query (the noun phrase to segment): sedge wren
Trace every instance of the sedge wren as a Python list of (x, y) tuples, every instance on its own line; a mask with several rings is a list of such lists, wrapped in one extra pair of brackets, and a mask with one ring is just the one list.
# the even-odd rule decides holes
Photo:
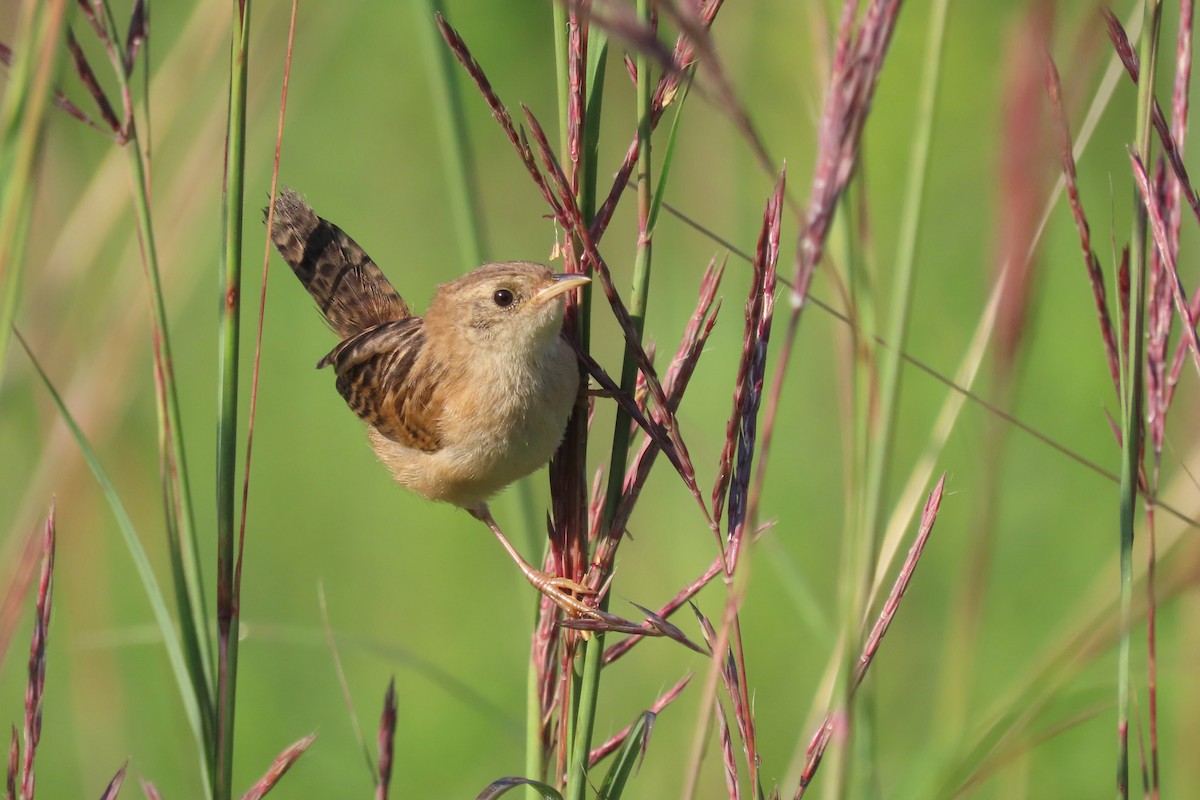
[(367, 423), (371, 448), (400, 484), (423, 497), (457, 505), (488, 524), (529, 581), (571, 616), (591, 616), (592, 608), (582, 600), (591, 592), (573, 581), (538, 570), (521, 557), (491, 518), (486, 501), (503, 487), (545, 465), (560, 444), (581, 384), (576, 356), (561, 335), (565, 294), (590, 280), (582, 275), (554, 274), (545, 265), (528, 262), (490, 263), (438, 287), (425, 317), (416, 316), (370, 257), (341, 229), (319, 216), (292, 190), (285, 188), (275, 202), (271, 235), (274, 245), (309, 292), (341, 342), (316, 365), (334, 367), (337, 389), (352, 410)]

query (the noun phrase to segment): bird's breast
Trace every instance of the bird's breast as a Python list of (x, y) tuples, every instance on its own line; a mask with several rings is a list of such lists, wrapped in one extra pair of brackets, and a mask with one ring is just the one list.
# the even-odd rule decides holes
[(479, 463), (501, 471), (522, 470), (518, 478), (547, 462), (559, 444), (578, 391), (579, 378), (575, 358), (564, 342), (557, 340), (537, 356), (521, 358), (517, 353), (479, 359), (461, 377), (461, 390), (450, 393), (444, 408), (442, 429), (448, 445), (474, 454)]
[(579, 376), (576, 358), (565, 342), (557, 338), (547, 348), (524, 359), (517, 354), (489, 352), (471, 360), (457, 374), (449, 376), (443, 391), (437, 393), (440, 404), (438, 430), (443, 446), (434, 453), (421, 453), (394, 443), (372, 430), (372, 445), (400, 483), (425, 497), (467, 507), (480, 503), (514, 481), (540, 468), (551, 458), (560, 443), (578, 393)]

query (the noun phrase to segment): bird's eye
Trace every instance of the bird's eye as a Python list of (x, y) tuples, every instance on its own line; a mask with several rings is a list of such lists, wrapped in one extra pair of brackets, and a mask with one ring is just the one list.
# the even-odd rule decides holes
[(496, 305), (503, 308), (511, 305), (514, 301), (514, 295), (509, 289), (497, 289), (493, 295), (493, 300)]

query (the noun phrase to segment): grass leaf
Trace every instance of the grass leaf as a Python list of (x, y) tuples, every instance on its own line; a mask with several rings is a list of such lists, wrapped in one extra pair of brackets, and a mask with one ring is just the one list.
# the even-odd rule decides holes
[(518, 787), (529, 787), (537, 791), (544, 800), (562, 800), (562, 796), (553, 788), (543, 783), (526, 778), (508, 777), (496, 780), (477, 796), (476, 800), (493, 800)]
[(660, 167), (660, 174), (656, 185), (649, 215), (648, 228), (651, 232), (655, 229), (658, 217), (664, 201), (666, 188), (674, 157), (676, 143), (684, 102), (689, 94), (694, 68), (689, 68), (682, 93), (673, 101), (676, 107), (671, 126), (667, 136), (666, 144)]
[(642, 713), (634, 723), (622, 746), (616, 755), (603, 782), (598, 797), (602, 800), (619, 800), (632, 773), (639, 766), (645, 754), (656, 718), (654, 713), (648, 711)]
[(179, 637), (169, 613), (163, 593), (132, 521), (113, 485), (86, 437), (30, 348), (19, 332), (14, 332), (35, 370), (59, 411), (63, 420), (77, 444), (111, 508), (148, 600), (165, 645), (172, 672), (175, 677), (188, 721), (196, 741), (202, 770), (206, 769), (207, 757), (203, 744), (199, 708), (193, 692)]

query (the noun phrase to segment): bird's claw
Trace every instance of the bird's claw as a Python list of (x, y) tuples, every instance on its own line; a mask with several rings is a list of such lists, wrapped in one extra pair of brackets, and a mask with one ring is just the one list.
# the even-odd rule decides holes
[(594, 591), (571, 579), (536, 570), (534, 574), (528, 576), (531, 583), (540, 592), (551, 600), (570, 618), (588, 618), (599, 619), (599, 611), (587, 601), (594, 600), (597, 595)]

